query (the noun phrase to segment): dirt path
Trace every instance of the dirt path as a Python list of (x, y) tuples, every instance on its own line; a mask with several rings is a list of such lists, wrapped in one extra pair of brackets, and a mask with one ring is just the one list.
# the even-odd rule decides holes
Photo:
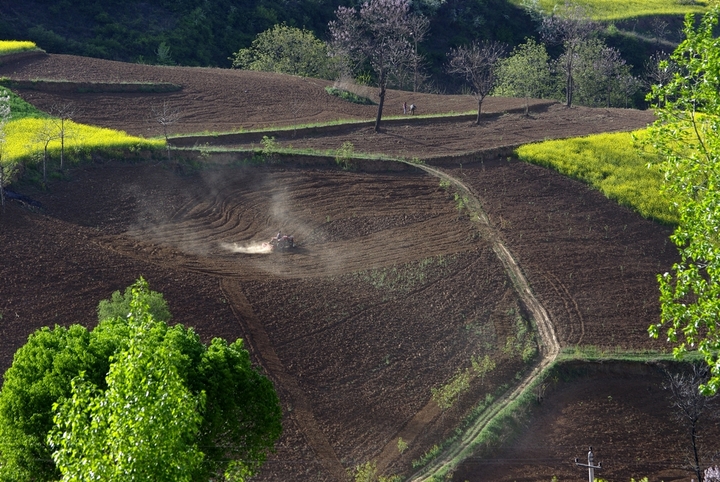
[[(499, 232), (494, 229), (484, 211), (478, 196), (463, 182), (437, 168), (424, 165), (418, 166), (429, 174), (447, 182), (465, 198), (467, 209), (473, 214), (482, 234), (492, 245), (493, 250), (500, 260), (513, 284), (515, 290), (528, 311), (541, 339), (540, 347), (541, 359), (522, 381), (491, 406), (463, 435), (458, 442), (431, 463), (411, 476), (410, 480), (417, 481), (435, 480), (435, 476), (445, 473), (460, 461), (471, 455), (474, 448), (474, 441), (491, 421), (507, 406), (518, 398), (556, 358), (561, 349), (551, 320), (546, 310), (531, 291), (529, 284), (518, 264), (503, 242)], [(441, 412), (432, 399), (403, 429), (398, 436), (410, 444), (420, 432), (420, 426), (424, 420), (431, 420)], [(396, 438), (384, 447), (378, 463), (378, 469), (381, 473), (392, 461), (393, 455), (397, 453), (395, 446)]]

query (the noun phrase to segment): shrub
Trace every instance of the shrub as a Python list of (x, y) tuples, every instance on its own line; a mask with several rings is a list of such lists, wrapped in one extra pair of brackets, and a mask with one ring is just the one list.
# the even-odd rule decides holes
[(354, 93), (349, 91), (328, 86), (324, 88), (329, 94), (335, 96), (352, 103), (363, 105), (375, 105), (375, 101), (374, 103), (370, 98), (360, 96)]

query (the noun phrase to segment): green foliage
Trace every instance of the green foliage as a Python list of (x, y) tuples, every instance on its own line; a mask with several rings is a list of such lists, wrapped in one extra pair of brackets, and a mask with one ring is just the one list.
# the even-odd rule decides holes
[[(101, 322), (105, 320), (119, 318), (124, 319), (131, 315), (131, 303), (137, 295), (134, 291), (134, 286), (126, 287), (124, 294), (122, 294), (118, 291), (113, 292), (109, 300), (101, 300), (97, 308), (98, 318)], [(154, 291), (147, 291), (147, 293), (141, 293), (143, 296), (143, 301), (147, 306), (148, 313), (152, 316), (155, 321), (166, 322), (170, 322), (171, 316), (167, 303), (162, 294)]]
[(376, 289), (385, 291), (406, 293), (415, 289), (419, 285), (444, 274), (445, 269), (448, 264), (448, 259), (441, 255), (438, 256), (425, 258), (419, 261), (409, 263), (399, 266), (394, 266), (364, 271), (356, 273), (360, 280), (370, 283)]
[[(11, 115), (9, 120), (17, 120), (25, 118), (49, 118), (48, 114), (39, 110), (27, 102), (7, 88), (0, 88), (0, 95), (9, 97), (9, 104), (11, 108)], [(7, 79), (5, 78), (0, 78), (0, 85)]]
[(353, 166), (351, 161), (354, 153), (354, 146), (352, 142), (346, 141), (336, 152), (335, 157), (336, 163), (344, 170), (350, 170)]
[(674, 354), (679, 357), (686, 351), (696, 348), (704, 357), (711, 370), (711, 378), (700, 390), (706, 394), (715, 394), (720, 388), (720, 326), (717, 321), (720, 308), (720, 244), (718, 238), (720, 222), (720, 41), (713, 33), (717, 26), (720, 9), (716, 4), (703, 18), (696, 30), (693, 16), (686, 17), (684, 31), (686, 38), (677, 48), (670, 58), (679, 66), (679, 71), (668, 84), (654, 86), (649, 98), (653, 103), (658, 119), (651, 128), (649, 141), (663, 156), (658, 165), (665, 178), (664, 188), (675, 201), (679, 223), (671, 239), (679, 248), (681, 261), (673, 266), (672, 272), (658, 276), (660, 287), (661, 321), (650, 326), (649, 331), (652, 337), (667, 336), (667, 341), (675, 345)]
[(497, 78), (497, 85), (493, 93), (495, 95), (526, 98), (526, 115), (528, 110), (527, 98), (546, 98), (552, 95), (551, 88), (552, 82), (549, 61), (549, 57), (544, 45), (536, 43), (533, 39), (527, 39), (525, 43), (518, 46), (514, 49), (509, 57), (501, 60), (498, 67)]
[(241, 49), (231, 57), (232, 67), (250, 70), (283, 73), (308, 77), (316, 77), (334, 80), (338, 76), (340, 67), (340, 59), (329, 55), (328, 48), (326, 44), (320, 40), (309, 30), (290, 27), (284, 24), (279, 24), (259, 34), (248, 48)]
[(418, 459), (412, 461), (412, 467), (415, 469), (425, 466), (429, 461), (433, 459), (439, 454), (441, 450), (440, 446), (436, 444), (427, 451)]
[(445, 410), (452, 407), (457, 399), (459, 398), (460, 394), (469, 389), (471, 378), (471, 371), (468, 369), (458, 371), (446, 384), (438, 388), (433, 387), (431, 390), (432, 398), (442, 410)]
[(328, 86), (324, 88), (328, 94), (335, 96), (352, 103), (363, 105), (375, 105), (375, 103), (370, 99), (366, 97), (360, 96), (352, 92), (345, 90), (336, 88), (334, 87)]
[(522, 316), (514, 310), (511, 310), (510, 314), (515, 314), (515, 333), (507, 337), (503, 352), (510, 356), (518, 356), (526, 363), (531, 362), (537, 353), (537, 345), (535, 339), (535, 335), (530, 326), (528, 321)]
[[(281, 412), (277, 396), (270, 381), (253, 368), (240, 339), (231, 344), (216, 338), (206, 348), (194, 331), (178, 325), (172, 327), (154, 318), (154, 312), (169, 317), (164, 300), (141, 279), (122, 295), (115, 293), (98, 314), (117, 317), (103, 319), (92, 332), (78, 325), (37, 330), (17, 353), (0, 392), (0, 480), (56, 480), (61, 476), (53, 462), (53, 458), (67, 480), (87, 480), (85, 469), (92, 468), (106, 480), (240, 480), (257, 472), (281, 431)], [(55, 413), (57, 426), (52, 426)]]
[(400, 454), (403, 454), (408, 448), (408, 443), (400, 437), (399, 436), (397, 443), (397, 447)]
[(491, 359), (489, 355), (485, 355), (481, 360), (473, 356), (471, 359), (472, 368), (476, 377), (480, 377), (482, 384), (486, 375), (493, 371), (496, 367), (495, 361)]
[(163, 336), (163, 326), (155, 322), (147, 306), (142, 305), (138, 296), (131, 300), (131, 313), (128, 317), (129, 338), (126, 347), (114, 355), (106, 379), (107, 387), (104, 391), (85, 379), (83, 371), (71, 381), (71, 396), (53, 404), (55, 425), (48, 437), (49, 448), (54, 449), (53, 458), (63, 476), (62, 482), (100, 480), (155, 481), (192, 481), (200, 470), (203, 456), (195, 441), (202, 420), (201, 411), (204, 400), (204, 393), (193, 395), (178, 374), (183, 355), (174, 349), (171, 337)]
[(592, 135), (586, 137), (549, 141), (521, 146), (515, 153), (521, 160), (554, 169), (567, 176), (583, 181), (622, 205), (630, 207), (645, 217), (655, 219), (664, 223), (675, 223), (678, 219), (673, 207), (672, 197), (661, 191), (663, 175), (657, 167), (648, 168), (648, 164), (657, 159), (657, 153), (650, 149), (639, 150), (634, 148), (633, 136), (641, 140), (647, 138), (648, 134), (645, 130), (632, 133), (619, 133)]
[(379, 476), (377, 473), (377, 463), (374, 461), (369, 461), (358, 465), (353, 469), (348, 469), (348, 473), (354, 482), (400, 482), (402, 479), (398, 476)]

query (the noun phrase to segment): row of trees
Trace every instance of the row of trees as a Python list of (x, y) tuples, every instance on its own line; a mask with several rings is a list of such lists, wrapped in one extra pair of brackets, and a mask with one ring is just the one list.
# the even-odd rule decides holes
[[(530, 39), (515, 48), (508, 57), (508, 45), (495, 41), (477, 42), (451, 49), (447, 55), (446, 72), (463, 78), (478, 101), (478, 123), (480, 119), (483, 99), (492, 92), (500, 95), (549, 98), (562, 96), (568, 108), (576, 102), (592, 106), (626, 106), (640, 87), (640, 81), (631, 74), (631, 68), (621, 57), (619, 51), (606, 45), (599, 37), (600, 26), (592, 21), (584, 8), (570, 3), (548, 15), (538, 14), (540, 35), (544, 43)], [(410, 86), (416, 92), (427, 77), (424, 71), (425, 62), (419, 48), (429, 31), (430, 23), (426, 16), (411, 11), (409, 0), (371, 0), (358, 8), (340, 7), (336, 10), (336, 19), (329, 23), (330, 43), (322, 42), (310, 32), (279, 24), (258, 36), (250, 48), (242, 49), (232, 56), (233, 67), (277, 72), (334, 79), (342, 75), (356, 76), (369, 69), (379, 89), (379, 102), (376, 125), (379, 130), (386, 90), (389, 85)], [(556, 60), (549, 57), (546, 46), (562, 49)]]
[(118, 292), (98, 306), (99, 324), (91, 331), (79, 325), (37, 330), (16, 353), (11, 368), (6, 371), (0, 397), (0, 481), (89, 481), (93, 480), (158, 481), (244, 480), (256, 473), (281, 433), (281, 407), (272, 383), (254, 368), (241, 339), (230, 344), (217, 337), (206, 347), (192, 329), (179, 325), (169, 326), (170, 312), (161, 294), (151, 291), (142, 278), (123, 293)]

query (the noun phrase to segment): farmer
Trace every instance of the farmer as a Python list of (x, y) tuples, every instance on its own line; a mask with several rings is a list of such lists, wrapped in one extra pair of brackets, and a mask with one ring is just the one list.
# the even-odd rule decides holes
[(407, 103), (405, 102), (403, 102), (403, 115), (406, 115), (407, 113)]
[(416, 108), (417, 107), (413, 104), (411, 104), (410, 107), (410, 113), (414, 115)]

